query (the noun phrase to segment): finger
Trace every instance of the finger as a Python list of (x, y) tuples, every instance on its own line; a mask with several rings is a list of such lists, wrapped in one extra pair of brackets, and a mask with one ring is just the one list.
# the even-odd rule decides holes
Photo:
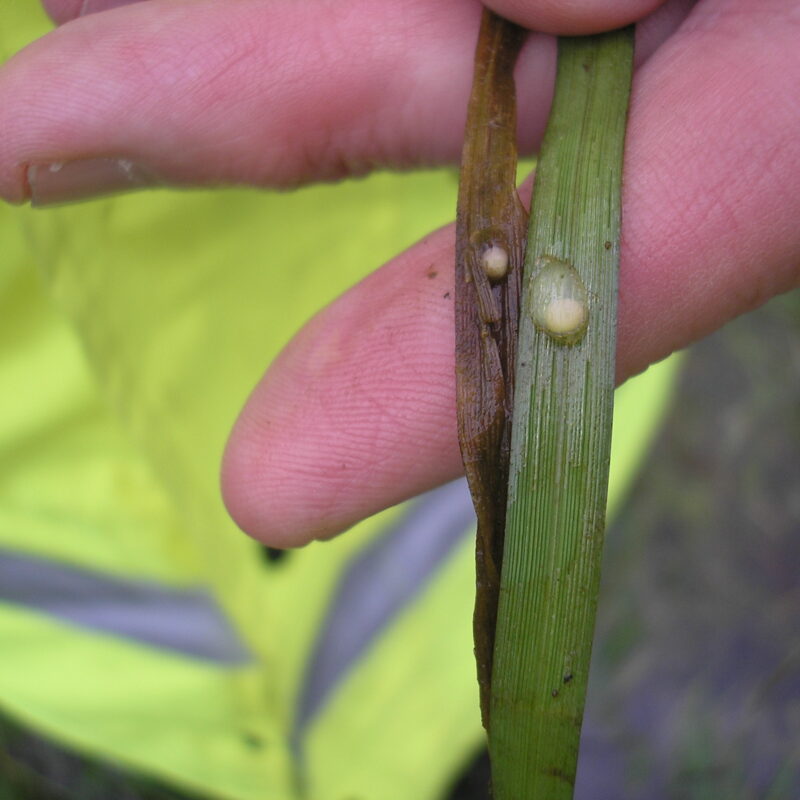
[(800, 146), (793, 133), (800, 122), (800, 106), (794, 101), (800, 69), (800, 51), (796, 46), (796, 9), (791, 0), (773, 0), (760, 4), (758, 12), (745, 0), (714, 0), (700, 5), (681, 27), (680, 34), (655, 54), (636, 81), (628, 133), (623, 217), (624, 257), (621, 266), (620, 303), (626, 310), (619, 322), (621, 339), (626, 342), (623, 376), (635, 373), (662, 356), (710, 333), (730, 319), (797, 285), (800, 266), (800, 235), (794, 222), (800, 208)]
[(459, 473), (453, 393), (453, 228), (449, 227), (433, 235), (369, 277), (320, 314), (287, 346), (254, 392), (236, 426), (226, 456), (222, 482), (228, 507), (243, 530), (284, 548), (330, 535), (392, 502)]
[[(749, 18), (742, 3), (728, 21), (692, 14), (675, 41), (662, 48), (645, 66), (634, 87), (626, 153), (620, 282), (617, 377), (620, 381), (767, 299), (798, 284), (800, 259), (800, 140), (794, 135), (800, 123), (800, 107), (793, 101), (800, 64), (793, 28), (775, 14), (769, 24)], [(228, 507), (243, 529), (272, 545), (289, 546), (332, 535), (365, 516), (461, 473), (455, 429), (452, 294), (453, 233), (451, 228), (436, 233), (371, 276), (321, 314), (290, 344), (255, 390), (232, 434), (223, 469), (223, 490)]]
[[(638, 21), (648, 15), (666, 0), (576, 0), (566, 3), (561, 0), (491, 0), (485, 4), (501, 15), (533, 30), (565, 35), (590, 33), (617, 28)], [(43, 5), (52, 19), (60, 24), (80, 16), (142, 1), (138, 0), (43, 0)]]
[[(0, 196), (17, 203), (31, 195), (41, 205), (155, 183), (190, 185), (228, 183), (282, 186), (364, 172), (374, 167), (456, 162), (460, 151), (480, 5), (470, 0), (345, 0), (335, 4), (313, 0), (241, 0), (233, 4), (204, 0), (149, 0), (74, 20), (23, 51), (0, 70)], [(540, 140), (549, 107), (555, 60), (554, 41), (541, 34), (528, 40), (518, 64), (520, 138), (523, 151), (531, 151)]]
[[(404, 3), (349, 0), (345, 3), (246, 0), (227, 4), (209, 0), (153, 0), (74, 20), (23, 50), (0, 70), (0, 195), (18, 203), (26, 197), (25, 169), (30, 164), (58, 166), (33, 172), (34, 181), (74, 181), (77, 194), (86, 193), (75, 170), (93, 173), (86, 181), (104, 182), (97, 159), (109, 160), (111, 172), (177, 184), (245, 183), (282, 186), (364, 172), (376, 165), (394, 166), (458, 160), (480, 5), (468, 0), (410, 0)], [(531, 42), (520, 66), (527, 78), (520, 118), (525, 120), (528, 147), (541, 132), (551, 92), (554, 57), (552, 42)], [(134, 168), (121, 173), (119, 159)]]
[(560, 35), (583, 35), (615, 29), (636, 22), (653, 12), (665, 0), (570, 0), (566, 2), (562, 0), (486, 0), (486, 4), (499, 14), (529, 29)]

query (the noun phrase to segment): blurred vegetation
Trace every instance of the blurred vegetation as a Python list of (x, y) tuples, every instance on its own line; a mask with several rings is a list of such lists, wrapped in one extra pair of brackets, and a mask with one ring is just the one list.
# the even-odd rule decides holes
[(736, 321), (690, 350), (670, 413), (647, 462), (608, 537), (598, 634), (579, 782), (582, 797), (789, 800), (800, 797), (800, 463), (800, 292), (793, 292)]

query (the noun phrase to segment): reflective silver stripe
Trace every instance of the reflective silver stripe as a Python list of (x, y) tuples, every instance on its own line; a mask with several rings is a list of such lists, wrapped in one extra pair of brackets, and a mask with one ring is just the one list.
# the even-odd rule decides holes
[(202, 588), (170, 588), (156, 582), (117, 577), (39, 557), (35, 557), (0, 548), (0, 600), (46, 614), (81, 627), (114, 635), (197, 659), (228, 665), (240, 665), (250, 661), (253, 657), (210, 593)]
[(321, 625), (298, 700), (291, 741), (296, 757), (301, 761), (301, 741), (305, 729), (338, 684), (376, 638), (421, 591), (466, 534), (475, 525), (475, 517), (465, 480), (448, 484), (420, 497), (393, 527), (357, 555), (342, 575), (326, 618)]

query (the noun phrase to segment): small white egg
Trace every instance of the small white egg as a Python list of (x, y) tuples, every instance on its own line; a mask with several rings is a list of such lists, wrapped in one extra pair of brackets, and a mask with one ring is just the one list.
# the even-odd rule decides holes
[(560, 336), (572, 334), (582, 327), (586, 321), (587, 311), (586, 306), (573, 298), (559, 298), (550, 302), (544, 310), (544, 318), (547, 331)]
[(492, 243), (483, 251), (480, 257), (480, 261), (481, 267), (488, 278), (492, 282), (497, 282), (505, 278), (508, 271), (509, 259), (508, 253), (505, 249), (496, 243)]
[(577, 344), (583, 337), (588, 326), (589, 313), (588, 306), (588, 292), (576, 269), (569, 262), (546, 255), (536, 261), (539, 270), (532, 283), (532, 310), (534, 324), (556, 342), (567, 345)]

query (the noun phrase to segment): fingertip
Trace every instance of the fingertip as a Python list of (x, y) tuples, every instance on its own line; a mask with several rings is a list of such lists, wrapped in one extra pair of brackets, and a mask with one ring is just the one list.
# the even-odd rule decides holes
[(327, 538), (337, 530), (326, 528), (321, 519), (313, 516), (310, 491), (297, 505), (293, 501), (292, 484), (285, 485), (270, 478), (268, 442), (263, 436), (249, 432), (248, 426), (240, 421), (234, 428), (224, 454), (221, 472), (221, 492), (223, 501), (231, 518), (244, 533), (266, 545), (283, 549), (301, 547), (316, 539)]
[(646, 16), (666, 0), (486, 0), (486, 5), (502, 16), (530, 29), (556, 35), (586, 35), (619, 28), (633, 23)]
[(84, 0), (42, 0), (42, 5), (45, 11), (54, 23), (61, 25), (79, 16), (81, 11)]
[(312, 320), (278, 357), (247, 402), (231, 434), (222, 467), (222, 495), (233, 518), (247, 533), (272, 546), (294, 547), (341, 532), (359, 520), (457, 476), (461, 469), (456, 435), (453, 366), (452, 227), (426, 240), (360, 283)]

